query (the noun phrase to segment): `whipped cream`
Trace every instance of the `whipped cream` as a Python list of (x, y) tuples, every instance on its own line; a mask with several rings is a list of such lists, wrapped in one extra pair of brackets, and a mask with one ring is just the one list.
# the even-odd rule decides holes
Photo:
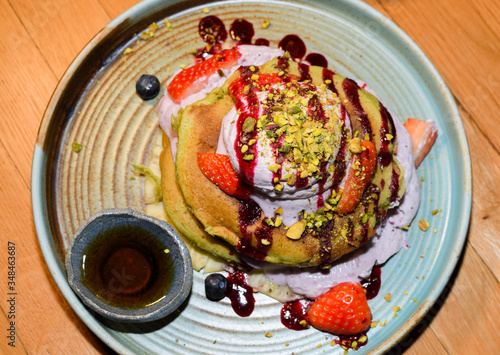
[[(341, 115), (340, 100), (328, 88), (317, 87), (318, 97), (328, 119), (327, 123), (332, 131), (328, 145), (330, 158), (326, 167), (326, 178), (321, 180), (315, 175), (310, 174), (303, 186), (298, 188), (287, 183), (287, 178), (300, 174), (296, 165), (286, 158), (281, 164), (276, 164), (279, 158), (276, 149), (272, 147), (275, 143), (275, 138), (269, 137), (263, 129), (259, 130), (255, 138), (256, 142), (258, 155), (255, 159), (256, 163), (251, 178), (245, 176), (245, 171), (241, 170), (236, 150), (239, 134), (237, 127), (238, 115), (236, 108), (232, 109), (223, 120), (221, 133), (223, 137), (224, 144), (233, 166), (238, 175), (260, 192), (274, 199), (288, 200), (293, 199), (306, 199), (318, 195), (331, 187), (333, 183), (333, 164), (339, 151), (343, 132), (343, 122), (342, 118), (348, 121), (347, 115)], [(259, 109), (258, 116), (264, 116), (268, 97), (274, 92), (282, 92), (290, 90), (285, 84), (275, 85), (257, 93)], [(303, 102), (308, 100), (299, 92), (295, 92), (294, 99), (298, 102), (294, 107), (297, 111), (306, 112), (307, 108)], [(275, 187), (277, 183), (274, 180), (277, 174), (272, 169), (279, 166), (280, 171), (279, 184), (284, 188), (278, 192)], [(284, 137), (284, 146), (288, 139), (295, 141), (292, 133)], [(309, 135), (313, 138), (313, 127)], [(320, 132), (319, 128), (315, 131)]]

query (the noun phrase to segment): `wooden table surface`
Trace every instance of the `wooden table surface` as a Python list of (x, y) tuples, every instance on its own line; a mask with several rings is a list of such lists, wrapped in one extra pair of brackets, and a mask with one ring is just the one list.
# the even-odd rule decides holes
[[(125, 10), (135, 4), (138, 0), (0, 0), (0, 178), (2, 183), (0, 189), (0, 237), (2, 241), (0, 253), (0, 306), (0, 352), (7, 353), (51, 354), (112, 353), (80, 320), (65, 300), (52, 278), (40, 250), (32, 216), (30, 189), (31, 161), (38, 128), (45, 108), (55, 87), (66, 69), (79, 52), (100, 29)], [(453, 94), (460, 111), (468, 139), (472, 161), (473, 179), (473, 202), (469, 233), (464, 252), (456, 270), (442, 295), (422, 322), (394, 349), (394, 353), (423, 354), (500, 354), (500, 236), (500, 101), (498, 94), (500, 87), (500, 2), (493, 0), (369, 0), (368, 3), (389, 17), (416, 41), (441, 73)], [(15, 347), (9, 346), (10, 316), (13, 310), (8, 300), (8, 241), (16, 244), (16, 262)]]

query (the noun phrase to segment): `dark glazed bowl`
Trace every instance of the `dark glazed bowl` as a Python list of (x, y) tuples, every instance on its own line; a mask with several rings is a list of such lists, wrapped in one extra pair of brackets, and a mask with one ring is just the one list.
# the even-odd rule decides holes
[[(157, 320), (165, 317), (173, 312), (186, 300), (192, 288), (193, 278), (191, 259), (188, 249), (176, 231), (167, 223), (132, 210), (124, 209), (108, 209), (100, 212), (91, 217), (78, 231), (66, 255), (66, 266), (69, 284), (81, 300), (91, 309), (101, 315), (112, 320), (122, 322), (134, 322), (139, 323)], [(82, 280), (82, 265), (86, 247), (99, 236), (108, 231), (124, 227), (131, 227), (140, 232), (144, 232), (155, 237), (163, 250), (167, 249), (173, 265), (173, 277), (170, 287), (161, 295), (157, 301), (149, 306), (129, 309), (109, 304), (88, 288)]]

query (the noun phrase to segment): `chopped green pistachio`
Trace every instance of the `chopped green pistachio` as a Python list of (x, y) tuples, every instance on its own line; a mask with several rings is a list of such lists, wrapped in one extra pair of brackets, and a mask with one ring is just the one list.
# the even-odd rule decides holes
[(242, 128), (242, 129), (245, 133), (249, 133), (254, 131), (256, 123), (256, 121), (255, 119), (251, 117), (247, 117), (243, 123)]
[(349, 149), (352, 153), (357, 154), (361, 153), (362, 151), (361, 141), (358, 137), (351, 139), (349, 143)]
[(75, 153), (79, 153), (82, 149), (82, 145), (76, 142), (73, 142), (72, 145), (72, 149)]
[(369, 212), (362, 215), (362, 220), (361, 220), (363, 224), (367, 223), (369, 219), (370, 219), (373, 214), (374, 213)]
[(294, 148), (293, 153), (294, 162), (298, 164), (300, 164), (303, 160), (303, 155), (300, 149), (296, 148)]
[(286, 236), (291, 239), (296, 240), (300, 239), (302, 235), (305, 230), (306, 224), (305, 226), (305, 221), (302, 220), (295, 223), (288, 229)]
[(277, 173), (280, 168), (281, 170), (281, 165), (279, 164), (273, 164), (269, 166), (268, 165), (268, 169), (273, 172), (276, 173)]
[(287, 178), (287, 184), (290, 186), (294, 186), (297, 181), (297, 176), (295, 174), (291, 174), (289, 178)]

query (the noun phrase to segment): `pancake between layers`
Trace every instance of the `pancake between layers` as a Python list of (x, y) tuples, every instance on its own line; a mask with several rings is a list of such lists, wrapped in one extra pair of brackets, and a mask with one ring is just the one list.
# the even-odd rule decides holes
[[(294, 240), (287, 237), (288, 226), (271, 227), (267, 222), (268, 218), (254, 201), (242, 201), (226, 194), (202, 174), (197, 163), (197, 152), (216, 152), (223, 119), (236, 103), (227, 89), (230, 84), (245, 74), (245, 68), (241, 69), (228, 79), (222, 88), (215, 89), (204, 99), (185, 108), (173, 121), (179, 138), (175, 166), (167, 140), (161, 160), (165, 210), (177, 228), (196, 244), (202, 248), (229, 261), (237, 261), (237, 256), (229, 244), (242, 254), (277, 264), (303, 266), (324, 265), (356, 249), (371, 238), (376, 224), (385, 214), (390, 205), (404, 193), (403, 171), (393, 156), (396, 133), (389, 114), (376, 98), (359, 87), (352, 81), (318, 67), (309, 67), (308, 78), (314, 85), (325, 85), (337, 94), (350, 117), (354, 131), (373, 142), (378, 155), (376, 171), (361, 203), (351, 212), (343, 214), (333, 213), (333, 217), (318, 228), (308, 228), (299, 240)], [(304, 69), (294, 62), (274, 59), (258, 69), (258, 73), (278, 73), (285, 70), (287, 74), (299, 77)]]

